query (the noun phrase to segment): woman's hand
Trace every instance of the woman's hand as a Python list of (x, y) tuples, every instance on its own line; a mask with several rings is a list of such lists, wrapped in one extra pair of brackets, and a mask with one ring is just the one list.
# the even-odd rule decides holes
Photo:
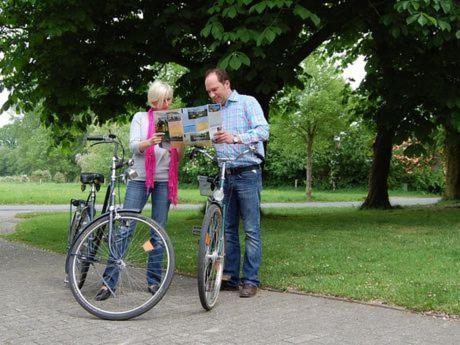
[(146, 149), (150, 147), (158, 144), (162, 141), (164, 137), (164, 133), (162, 132), (157, 132), (150, 138), (146, 140), (141, 142), (139, 146), (139, 150), (141, 153), (145, 152)]
[(164, 133), (162, 132), (157, 132), (156, 134), (155, 132), (151, 138), (146, 141), (148, 141), (148, 145), (149, 147), (155, 145), (159, 144), (163, 140), (164, 136)]

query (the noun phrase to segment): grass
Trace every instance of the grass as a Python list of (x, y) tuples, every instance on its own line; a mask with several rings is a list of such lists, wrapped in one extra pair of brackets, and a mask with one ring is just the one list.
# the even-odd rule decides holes
[[(359, 211), (355, 209), (277, 209), (265, 210), (262, 221), (263, 235), (263, 261), (260, 274), (263, 286), (281, 290), (294, 290), (401, 306), (417, 311), (432, 311), (460, 316), (460, 220), (458, 207), (446, 207), (432, 206), (396, 209), (389, 211)], [(67, 214), (50, 214), (26, 215), (28, 219), (17, 226), (17, 232), (6, 236), (8, 239), (26, 242), (42, 248), (65, 253)], [(192, 225), (200, 225), (202, 215), (197, 211), (172, 211), (170, 215), (168, 230), (174, 245), (177, 271), (195, 274), (196, 269), (197, 238), (191, 234)]]
[[(86, 198), (88, 192), (82, 192), (78, 183), (68, 183), (64, 184), (50, 183), (0, 183), (0, 204), (67, 204), (71, 198)], [(303, 189), (286, 188), (265, 188), (262, 193), (262, 202), (305, 202), (306, 198)], [(313, 191), (313, 201), (319, 201), (323, 202), (334, 201), (363, 201), (368, 191), (364, 189), (351, 189), (349, 190), (327, 191)], [(179, 191), (179, 195), (180, 203), (200, 203), (204, 202), (205, 198), (199, 195), (197, 186), (192, 186), (180, 186)], [(407, 196), (411, 197), (423, 196), (427, 196), (427, 194), (416, 192), (390, 191), (390, 196)], [(99, 196), (99, 201), (102, 203), (106, 188), (102, 187)]]

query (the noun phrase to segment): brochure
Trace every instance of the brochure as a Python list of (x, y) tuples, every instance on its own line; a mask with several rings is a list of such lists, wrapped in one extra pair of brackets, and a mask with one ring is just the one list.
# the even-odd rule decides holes
[(215, 132), (219, 130), (222, 126), (221, 104), (208, 104), (202, 106), (155, 112), (155, 118), (156, 132), (163, 132), (165, 135), (161, 146), (165, 148), (189, 145), (207, 146), (211, 146), (211, 140)]

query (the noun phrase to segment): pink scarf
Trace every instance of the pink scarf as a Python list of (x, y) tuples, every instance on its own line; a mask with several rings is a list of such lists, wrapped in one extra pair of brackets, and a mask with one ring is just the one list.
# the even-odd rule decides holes
[[(170, 150), (170, 161), (168, 173), (168, 199), (173, 205), (177, 205), (178, 201), (178, 154), (177, 149), (172, 147)], [(154, 180), (156, 165), (156, 160), (154, 146), (146, 148), (145, 155), (146, 183), (147, 191), (154, 187)], [(154, 111), (151, 107), (148, 112), (148, 129), (147, 138), (151, 138), (155, 131)]]

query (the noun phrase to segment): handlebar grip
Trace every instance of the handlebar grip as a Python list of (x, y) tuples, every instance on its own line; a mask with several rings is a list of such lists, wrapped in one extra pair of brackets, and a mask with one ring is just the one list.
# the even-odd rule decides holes
[(88, 136), (87, 139), (89, 141), (111, 141), (117, 138), (118, 137), (114, 134), (110, 134), (108, 135), (100, 135)]
[(190, 152), (189, 157), (190, 161), (191, 160), (195, 159), (199, 151), (196, 148), (192, 148), (194, 149)]
[(99, 136), (88, 136), (86, 139), (89, 141), (101, 141), (105, 140), (105, 137), (103, 136), (97, 135)]

